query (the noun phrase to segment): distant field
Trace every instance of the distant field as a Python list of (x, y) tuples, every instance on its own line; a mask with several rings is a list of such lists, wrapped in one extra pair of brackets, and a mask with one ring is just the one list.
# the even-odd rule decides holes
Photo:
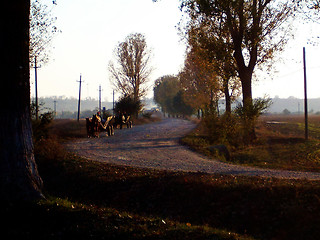
[[(230, 148), (231, 158), (229, 162), (237, 164), (267, 168), (292, 170), (303, 171), (311, 171), (320, 172), (320, 116), (312, 115), (309, 118), (309, 140), (305, 142), (304, 135), (304, 116), (267, 115), (260, 118), (256, 127), (257, 141), (249, 146), (245, 146), (236, 148)], [(205, 135), (200, 133), (206, 130), (199, 128), (183, 139), (182, 142), (188, 145), (195, 150), (214, 158), (208, 150), (208, 146), (213, 145)]]
[[(304, 115), (269, 115), (267, 116), (262, 116), (260, 119), (260, 123), (266, 124), (268, 128), (273, 131), (287, 136), (298, 137), (304, 138), (305, 130), (305, 124)], [(320, 139), (320, 115), (311, 115), (308, 117), (308, 121), (309, 137), (312, 139)], [(270, 122), (278, 122), (278, 124), (273, 124)]]

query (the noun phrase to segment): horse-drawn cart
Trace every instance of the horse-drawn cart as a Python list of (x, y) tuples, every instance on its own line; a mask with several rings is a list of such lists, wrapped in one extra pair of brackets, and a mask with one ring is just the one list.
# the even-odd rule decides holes
[(86, 122), (87, 136), (90, 137), (99, 137), (99, 133), (103, 131), (106, 131), (108, 136), (110, 136), (114, 135), (114, 126), (113, 128), (114, 122), (114, 116), (107, 117), (104, 122), (101, 118), (101, 117), (97, 115), (93, 115), (93, 117), (91, 118), (86, 118)]
[(102, 118), (100, 116), (95, 114), (92, 118), (86, 118), (86, 122), (87, 136), (90, 137), (99, 137), (100, 132), (105, 131), (106, 131), (108, 136), (110, 136), (114, 135), (114, 128), (118, 128), (118, 125), (121, 130), (124, 124), (128, 127), (126, 128), (132, 128), (133, 123), (129, 115), (120, 114), (116, 116), (111, 116), (104, 119), (100, 119)]
[(115, 116), (114, 127), (117, 128), (119, 126), (121, 130), (124, 124), (125, 126), (126, 124), (127, 128), (132, 128), (133, 123), (130, 117), (130, 115), (127, 115), (121, 114), (117, 116)]

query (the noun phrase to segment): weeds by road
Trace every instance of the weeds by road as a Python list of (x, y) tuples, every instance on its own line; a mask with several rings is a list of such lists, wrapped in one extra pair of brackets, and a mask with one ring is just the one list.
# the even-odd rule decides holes
[[(320, 116), (311, 116), (309, 125), (310, 129), (310, 139), (307, 141), (304, 140), (304, 120), (301, 116), (296, 117), (280, 116), (266, 116), (261, 118), (256, 129), (258, 138), (257, 141), (248, 146), (244, 146), (236, 148), (230, 147), (231, 158), (229, 163), (266, 168), (314, 172), (320, 172)], [(217, 158), (217, 155), (213, 155), (207, 148), (213, 144), (212, 137), (207, 136), (204, 128), (200, 125), (197, 129), (182, 139), (182, 143), (186, 144), (195, 150), (200, 152), (210, 157)], [(222, 161), (226, 160), (221, 158)]]

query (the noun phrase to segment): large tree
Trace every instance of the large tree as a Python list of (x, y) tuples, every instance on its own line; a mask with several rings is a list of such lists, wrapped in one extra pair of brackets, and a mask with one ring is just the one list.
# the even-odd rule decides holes
[(41, 196), (41, 191), (42, 181), (38, 173), (34, 157), (33, 150), (32, 131), (30, 113), (30, 93), (29, 70), (29, 18), (30, 0), (17, 0), (15, 1), (6, 1), (2, 3), (2, 9), (11, 14), (10, 20), (7, 14), (1, 14), (0, 21), (1, 36), (0, 41), (0, 50), (4, 60), (0, 67), (1, 71), (1, 80), (2, 92), (1, 97), (0, 126), (0, 186), (1, 198), (9, 200), (34, 199)]
[[(231, 44), (233, 56), (242, 87), (243, 103), (244, 109), (251, 109), (252, 103), (252, 77), (256, 66), (265, 62), (273, 57), (276, 52), (281, 50), (288, 39), (289, 35), (286, 31), (282, 31), (281, 27), (292, 15), (295, 9), (293, 1), (259, 0), (235, 0), (231, 1), (221, 0), (183, 0), (182, 6), (194, 20), (196, 17), (198, 21), (211, 21), (214, 30), (223, 31), (225, 36), (229, 38)], [(251, 138), (255, 138), (254, 128), (249, 129)], [(251, 115), (248, 113), (248, 119)]]
[(123, 93), (123, 95), (128, 95), (133, 96), (134, 101), (137, 101), (141, 99), (141, 97), (145, 96), (147, 90), (146, 83), (148, 82), (152, 69), (150, 66), (150, 50), (148, 50), (146, 40), (144, 35), (139, 33), (134, 33), (127, 36), (124, 42), (119, 43), (115, 50), (115, 63), (111, 61), (109, 64), (109, 70), (111, 74), (111, 81), (115, 87)]

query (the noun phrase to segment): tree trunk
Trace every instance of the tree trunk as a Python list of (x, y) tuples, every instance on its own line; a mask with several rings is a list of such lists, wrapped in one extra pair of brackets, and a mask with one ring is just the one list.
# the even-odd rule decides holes
[(225, 106), (225, 110), (226, 114), (231, 114), (231, 100), (229, 92), (229, 80), (227, 79), (226, 78), (223, 82), (224, 86), (223, 87), (225, 98), (226, 105)]
[(0, 50), (4, 60), (0, 67), (1, 71), (1, 77), (2, 93), (0, 99), (1, 103), (0, 122), (0, 189), (2, 200), (32, 200), (41, 197), (41, 191), (42, 181), (38, 173), (34, 157), (33, 151), (32, 130), (30, 114), (30, 93), (29, 70), (29, 18), (30, 0), (18, 0), (14, 1), (6, 1), (2, 3), (2, 8), (12, 16), (8, 19), (6, 14), (1, 14), (0, 25), (1, 36), (0, 41)]
[(251, 104), (252, 106), (252, 73), (247, 67), (240, 72), (239, 73), (242, 86), (243, 101), (243, 105), (246, 110)]
[(245, 122), (246, 137), (245, 141), (249, 143), (255, 140), (256, 138), (255, 128), (254, 123), (254, 117), (252, 111), (253, 104), (252, 99), (252, 76), (253, 72), (248, 68), (244, 68), (240, 74), (240, 78), (242, 85), (243, 102), (243, 106), (245, 114), (244, 118)]

